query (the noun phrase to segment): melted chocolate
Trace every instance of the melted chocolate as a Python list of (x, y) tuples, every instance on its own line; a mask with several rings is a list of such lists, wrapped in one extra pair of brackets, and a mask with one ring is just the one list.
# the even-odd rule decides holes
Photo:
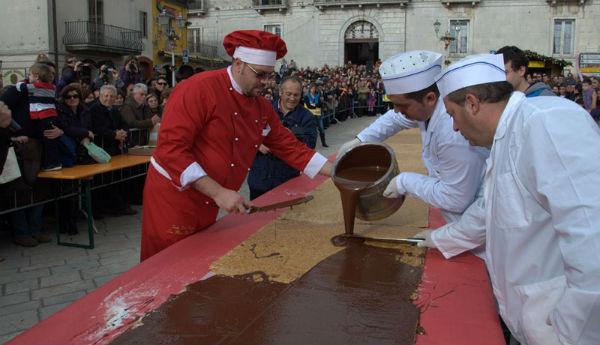
[(340, 192), (344, 217), (345, 231), (346, 234), (353, 234), (354, 230), (354, 223), (356, 211), (356, 207), (360, 192), (370, 187), (385, 174), (387, 169), (377, 166), (366, 166), (364, 167), (349, 167), (337, 170), (333, 179), (334, 183)]
[(421, 277), (421, 269), (397, 262), (398, 250), (351, 244), (343, 250), (321, 262), (298, 280), (289, 285), (271, 282), (261, 273), (233, 277), (217, 276), (190, 285), (188, 291), (172, 298), (158, 309), (145, 317), (141, 326), (127, 331), (115, 340), (113, 344), (345, 344), (414, 344), (419, 312), (410, 300), (410, 295), (415, 291)]

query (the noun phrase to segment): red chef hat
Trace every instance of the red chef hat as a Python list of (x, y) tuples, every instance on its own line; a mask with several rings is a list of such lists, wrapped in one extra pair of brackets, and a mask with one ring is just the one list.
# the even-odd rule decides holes
[(286, 43), (278, 36), (269, 32), (254, 30), (238, 30), (227, 35), (224, 39), (223, 45), (227, 53), (234, 58), (238, 58), (247, 63), (268, 66), (274, 66), (277, 59), (282, 58), (287, 52)]

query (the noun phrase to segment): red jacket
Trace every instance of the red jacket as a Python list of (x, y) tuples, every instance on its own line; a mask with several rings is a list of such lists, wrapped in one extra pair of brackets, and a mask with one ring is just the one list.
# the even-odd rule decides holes
[(216, 208), (213, 201), (193, 188), (182, 186), (181, 175), (189, 168), (198, 163), (210, 177), (225, 188), (238, 190), (246, 177), (260, 144), (264, 143), (273, 153), (295, 169), (303, 170), (316, 152), (297, 140), (281, 122), (268, 101), (262, 97), (248, 97), (237, 92), (233, 87), (226, 69), (204, 72), (180, 83), (169, 98), (162, 120), (156, 149), (153, 154), (154, 166), (149, 172), (144, 194), (144, 208), (142, 230), (142, 260), (167, 246), (213, 223), (216, 218)]

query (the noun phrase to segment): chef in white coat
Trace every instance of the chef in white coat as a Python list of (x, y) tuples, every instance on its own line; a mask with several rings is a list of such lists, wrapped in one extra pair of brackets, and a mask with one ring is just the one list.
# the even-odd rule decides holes
[(438, 248), (448, 258), (485, 243), (485, 260), (500, 313), (512, 334), (514, 343), (530, 345), (556, 345), (561, 344), (600, 345), (600, 147), (600, 131), (586, 111), (575, 103), (559, 97), (526, 98), (523, 93), (516, 91), (506, 82), (502, 55), (485, 54), (469, 57), (451, 65), (436, 77), (439, 90), (456, 129), (473, 145), (491, 148), (483, 184), (483, 196), (467, 209), (460, 220), (424, 234), (426, 246)]
[(428, 172), (428, 176), (412, 172), (403, 172), (391, 180), (384, 193), (386, 197), (398, 197), (408, 194), (442, 210), (443, 215), (447, 222), (456, 220), (473, 201), (483, 178), (484, 163), (488, 153), (486, 149), (471, 147), (465, 139), (452, 129), (452, 120), (447, 113), (436, 86), (434, 77), (442, 70), (443, 55), (427, 51), (409, 51), (391, 57), (383, 62), (379, 70), (383, 80), (387, 96), (394, 105), (394, 110), (390, 110), (357, 135), (355, 139), (346, 143), (340, 148), (339, 155), (361, 143), (381, 142), (404, 129), (419, 128), (422, 140), (422, 158)]

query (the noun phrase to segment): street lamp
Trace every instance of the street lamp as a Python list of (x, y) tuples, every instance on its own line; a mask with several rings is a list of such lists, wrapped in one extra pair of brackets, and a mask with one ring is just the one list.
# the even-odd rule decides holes
[(437, 38), (440, 30), (441, 24), (439, 20), (437, 18), (433, 24), (435, 33)]
[[(171, 23), (172, 15), (165, 10), (167, 9), (162, 9), (161, 13), (158, 16), (158, 22), (161, 28), (163, 34), (167, 40), (170, 47), (170, 51), (167, 51), (167, 46), (165, 46), (165, 53), (170, 53), (171, 57), (172, 73), (172, 84), (174, 87), (176, 82), (175, 77), (175, 52), (176, 42), (179, 38)], [(179, 28), (186, 28), (187, 20), (179, 13), (175, 18), (175, 24)]]

